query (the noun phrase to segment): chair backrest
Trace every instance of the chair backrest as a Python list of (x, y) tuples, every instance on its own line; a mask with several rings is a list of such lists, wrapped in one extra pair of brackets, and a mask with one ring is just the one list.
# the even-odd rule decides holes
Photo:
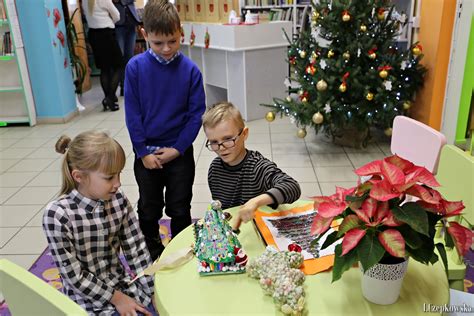
[[(465, 210), (463, 211), (463, 215), (471, 225), (474, 225), (474, 157), (453, 145), (447, 145), (442, 148), (439, 164), (438, 173), (436, 177), (441, 186), (438, 191), (448, 200), (462, 200), (465, 206)], [(462, 223), (466, 225), (468, 223)]]
[(86, 316), (87, 312), (74, 302), (68, 297), (56, 289), (21, 267), (6, 259), (0, 259), (0, 291), (3, 295), (10, 311), (12, 315), (82, 315)]
[(441, 149), (446, 143), (446, 137), (440, 132), (422, 123), (410, 118), (403, 116), (396, 116), (393, 123), (393, 127), (391, 145), (391, 152), (418, 165), (423, 166), (435, 175), (437, 171), (439, 158)]

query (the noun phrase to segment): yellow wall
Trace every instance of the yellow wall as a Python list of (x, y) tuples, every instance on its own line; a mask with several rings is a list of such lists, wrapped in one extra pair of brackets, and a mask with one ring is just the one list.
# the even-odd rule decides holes
[(411, 114), (414, 118), (438, 130), (441, 128), (441, 122), (450, 54), (452, 35), (456, 6), (456, 0), (430, 0), (421, 2), (420, 19), (420, 29), (417, 40), (422, 44), (424, 57), (422, 63), (428, 70), (423, 88), (417, 95), (416, 101)]

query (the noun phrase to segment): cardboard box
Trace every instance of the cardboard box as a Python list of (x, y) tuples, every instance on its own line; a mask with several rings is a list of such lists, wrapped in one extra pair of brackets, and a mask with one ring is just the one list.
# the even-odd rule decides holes
[(219, 5), (218, 7), (219, 0), (205, 0), (206, 8), (205, 13), (206, 11), (206, 16), (205, 21), (208, 22), (219, 22), (220, 19), (218, 18), (220, 17), (219, 12)]
[(185, 10), (185, 20), (188, 21), (195, 21), (195, 13), (194, 15), (195, 10), (195, 6), (194, 1), (196, 0), (186, 0), (184, 4)]
[(187, 2), (187, 0), (175, 0), (175, 6), (179, 16), (180, 20), (183, 21), (185, 20), (185, 5)]
[(196, 21), (200, 22), (205, 21), (206, 13), (205, 3), (204, 0), (194, 0), (194, 21)]

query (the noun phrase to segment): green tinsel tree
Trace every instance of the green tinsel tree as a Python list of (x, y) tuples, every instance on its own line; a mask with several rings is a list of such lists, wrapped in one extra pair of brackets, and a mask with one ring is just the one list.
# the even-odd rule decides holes
[(297, 135), (304, 138), (307, 128), (314, 128), (315, 132), (324, 132), (334, 139), (341, 136), (344, 131), (358, 131), (363, 134), (361, 145), (366, 145), (370, 137), (370, 130), (372, 126), (385, 130), (386, 134), (390, 134), (394, 116), (406, 114), (411, 106), (415, 93), (422, 85), (426, 69), (419, 63), (422, 57), (422, 47), (417, 43), (407, 50), (399, 49), (396, 44), (400, 22), (394, 18), (394, 6), (386, 0), (320, 0), (318, 4), (312, 4), (311, 29), (300, 34), (299, 38), (291, 41), (288, 55), (291, 71), (290, 80), (298, 82), (297, 95), (289, 96), (285, 99), (274, 98), (274, 104), (268, 106), (273, 110), (266, 115), (267, 121), (273, 121), (275, 113), (290, 116), (300, 128)]

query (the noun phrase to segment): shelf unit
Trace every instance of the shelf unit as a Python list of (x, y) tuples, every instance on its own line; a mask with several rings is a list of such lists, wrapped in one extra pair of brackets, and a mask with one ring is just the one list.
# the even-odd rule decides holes
[(36, 124), (36, 114), (33, 95), (30, 82), (21, 33), (20, 29), (14, 0), (0, 0), (0, 72), (3, 74), (0, 77), (0, 126), (6, 126), (10, 124), (22, 123), (26, 123), (32, 126)]
[(303, 1), (297, 0), (241, 0), (240, 6), (242, 15), (245, 15), (246, 10), (252, 13), (259, 13), (260, 17), (260, 22), (275, 21), (288, 21), (292, 22), (292, 27), (291, 29), (293, 34), (298, 34), (302, 24), (302, 20), (305, 16), (308, 20), (311, 12), (311, 2), (304, 0)]

